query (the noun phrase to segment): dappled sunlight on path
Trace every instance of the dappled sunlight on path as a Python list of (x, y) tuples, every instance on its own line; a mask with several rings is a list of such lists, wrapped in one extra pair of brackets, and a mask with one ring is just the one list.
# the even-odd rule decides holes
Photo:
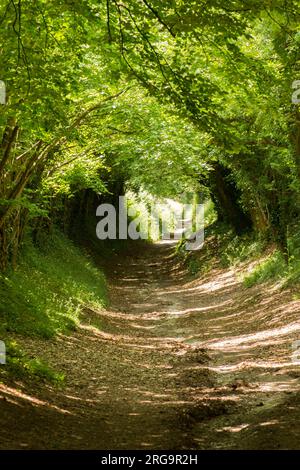
[(292, 343), (300, 338), (299, 302), (291, 300), (290, 292), (270, 291), (264, 287), (243, 288), (235, 271), (215, 268), (198, 279), (191, 279), (173, 254), (172, 245), (160, 243), (127, 253), (123, 258), (115, 258), (115, 264), (109, 275), (110, 309), (96, 311), (90, 305), (83, 308), (80, 326), (73, 335), (60, 335), (54, 340), (44, 341), (19, 337), (18, 341), (29, 354), (44, 358), (50, 365), (63, 371), (66, 376), (66, 384), (60, 388), (47, 384), (18, 381), (0, 385), (1, 426), (0, 437), (2, 448), (58, 448), (115, 449), (272, 448), (298, 448), (300, 440), (300, 380), (300, 370), (292, 355)]

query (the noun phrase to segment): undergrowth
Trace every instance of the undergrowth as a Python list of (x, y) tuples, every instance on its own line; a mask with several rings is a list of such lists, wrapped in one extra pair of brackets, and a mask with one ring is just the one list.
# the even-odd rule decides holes
[(8, 341), (6, 344), (6, 349), (7, 357), (5, 366), (2, 365), (0, 371), (0, 378), (4, 378), (6, 376), (12, 376), (16, 379), (28, 378), (41, 380), (53, 383), (55, 385), (59, 385), (63, 384), (65, 378), (64, 374), (51, 368), (46, 362), (38, 358), (31, 358), (21, 350), (15, 341)]
[(55, 230), (51, 234), (40, 238), (38, 245), (34, 245), (31, 238), (27, 238), (18, 267), (15, 271), (10, 270), (4, 274), (0, 274), (0, 340), (7, 342), (7, 366), (0, 366), (0, 374), (4, 369), (20, 374), (21, 370), (30, 375), (42, 376), (61, 381), (62, 377), (51, 371), (42, 361), (37, 359), (29, 360), (10, 339), (10, 334), (19, 334), (25, 336), (38, 336), (46, 339), (54, 336), (59, 333), (67, 333), (75, 329), (79, 322), (80, 309), (83, 304), (101, 308), (106, 304), (106, 289), (104, 275), (89, 256), (84, 253), (59, 231)]
[(286, 283), (288, 275), (288, 267), (283, 255), (280, 251), (276, 250), (267, 257), (267, 258), (255, 266), (253, 270), (249, 273), (244, 276), (243, 281), (245, 287), (250, 287), (256, 284), (259, 284), (271, 280), (277, 280), (282, 279)]
[(243, 275), (243, 283), (246, 288), (251, 286), (269, 281), (274, 282), (279, 282), (283, 288), (300, 283), (300, 233), (297, 227), (290, 231), (288, 239), (288, 253), (287, 260), (282, 251), (271, 246), (268, 241), (262, 238), (257, 238), (254, 233), (249, 233), (238, 236), (226, 225), (218, 223), (214, 223), (206, 227), (205, 232), (205, 241), (204, 246), (200, 251), (194, 252), (185, 252), (185, 245), (183, 241), (177, 246), (177, 253), (183, 261), (191, 275), (198, 276), (208, 272), (212, 267), (217, 265), (226, 268), (236, 267), (247, 262), (254, 262), (254, 267)]

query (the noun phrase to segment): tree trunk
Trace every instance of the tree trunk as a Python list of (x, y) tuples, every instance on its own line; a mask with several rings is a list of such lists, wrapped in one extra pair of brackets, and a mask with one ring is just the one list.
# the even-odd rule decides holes
[(238, 202), (239, 197), (240, 195), (238, 190), (235, 185), (227, 181), (226, 177), (230, 175), (229, 171), (218, 163), (215, 163), (213, 173), (212, 171), (211, 177), (212, 197), (216, 205), (217, 210), (221, 219), (229, 223), (235, 230), (238, 234), (243, 232), (245, 230), (251, 228), (252, 224), (249, 216), (243, 212)]

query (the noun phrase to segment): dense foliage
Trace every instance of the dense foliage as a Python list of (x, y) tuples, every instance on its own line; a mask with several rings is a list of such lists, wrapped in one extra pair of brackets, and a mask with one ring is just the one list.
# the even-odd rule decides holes
[(73, 2), (69, 0), (0, 0), (0, 80), (4, 80), (7, 91), (7, 105), (0, 105), (1, 156), (0, 161), (0, 259), (2, 269), (10, 262), (15, 263), (20, 244), (28, 226), (35, 232), (62, 215), (67, 225), (70, 219), (70, 208), (85, 206), (91, 194), (93, 198), (110, 193), (120, 194), (126, 185), (135, 190), (142, 188), (156, 195), (175, 197), (186, 191), (199, 192), (205, 198), (211, 195), (221, 218), (225, 219), (238, 231), (253, 227), (257, 234), (276, 241), (283, 252), (287, 253), (288, 237), (299, 217), (300, 149), (299, 105), (292, 103), (292, 83), (300, 77), (299, 47), (300, 43), (299, 0), (213, 0), (209, 2), (189, 0), (118, 0)]

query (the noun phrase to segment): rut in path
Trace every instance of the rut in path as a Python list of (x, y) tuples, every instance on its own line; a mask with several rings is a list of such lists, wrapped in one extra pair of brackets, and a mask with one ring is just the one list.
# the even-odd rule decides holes
[(191, 280), (172, 254), (172, 246), (157, 244), (115, 260), (114, 272), (110, 274), (110, 309), (101, 311), (84, 310), (81, 325), (75, 335), (62, 336), (48, 342), (17, 337), (18, 341), (27, 352), (43, 358), (52, 366), (66, 372), (66, 384), (61, 390), (48, 385), (16, 382), (0, 385), (0, 449), (183, 449), (248, 448), (300, 448), (300, 403), (298, 366), (291, 361), (290, 345), (300, 334), (299, 301), (291, 301), (291, 293), (269, 292), (261, 288), (243, 289), (234, 272), (216, 268), (198, 280)]

